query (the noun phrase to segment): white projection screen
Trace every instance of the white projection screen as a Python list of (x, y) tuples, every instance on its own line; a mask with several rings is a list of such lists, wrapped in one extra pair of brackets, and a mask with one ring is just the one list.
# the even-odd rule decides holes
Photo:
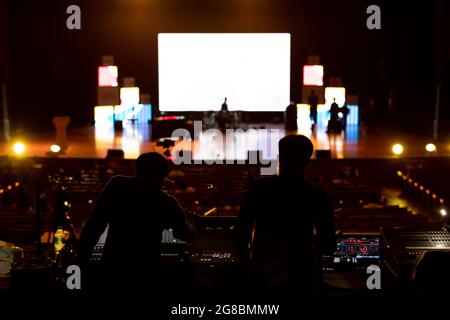
[(225, 97), (230, 111), (284, 111), (290, 102), (290, 33), (159, 33), (158, 38), (159, 103), (159, 111), (216, 111), (220, 109)]

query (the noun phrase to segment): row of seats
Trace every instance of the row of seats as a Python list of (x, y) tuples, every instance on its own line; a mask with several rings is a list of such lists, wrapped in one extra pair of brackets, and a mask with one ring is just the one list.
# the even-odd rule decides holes
[[(311, 166), (306, 179), (326, 191), (330, 196), (336, 212), (336, 223), (339, 229), (354, 230), (358, 229), (374, 231), (384, 226), (400, 226), (426, 223), (426, 217), (413, 215), (405, 209), (396, 207), (383, 206), (381, 202), (382, 185), (361, 174), (358, 168), (329, 162), (325, 171), (323, 162), (319, 167)], [(236, 216), (245, 193), (260, 173), (258, 165), (182, 165), (173, 167), (166, 184), (167, 190), (178, 198), (183, 207), (200, 215), (219, 216)], [(39, 159), (34, 162), (41, 163), (44, 171), (50, 175), (70, 176), (70, 204), (71, 216), (76, 232), (80, 230), (102, 188), (111, 176), (118, 174), (133, 174), (135, 161), (119, 159), (108, 159), (104, 160), (92, 159)], [(9, 230), (29, 230), (33, 230), (32, 215), (33, 198), (29, 197), (26, 207), (27, 213), (16, 213), (11, 208), (5, 212), (6, 219), (0, 219), (0, 231), (8, 234)], [(45, 228), (52, 218), (51, 194), (48, 194), (45, 202), (42, 206)], [(374, 203), (381, 208), (367, 208), (367, 206)], [(14, 181), (20, 181), (20, 177), (16, 176)], [(2, 177), (0, 173), (0, 185), (2, 185)]]

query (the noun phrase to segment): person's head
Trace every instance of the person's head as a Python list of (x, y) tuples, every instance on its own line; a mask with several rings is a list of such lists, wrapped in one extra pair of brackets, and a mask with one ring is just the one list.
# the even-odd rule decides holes
[(160, 188), (169, 172), (169, 168), (168, 163), (164, 156), (158, 153), (154, 152), (148, 152), (140, 155), (136, 161), (136, 174), (139, 179), (145, 182)]
[(301, 135), (288, 135), (279, 140), (279, 170), (281, 175), (303, 175), (305, 170), (309, 166), (311, 157), (314, 151), (314, 147), (310, 139), (305, 136)]

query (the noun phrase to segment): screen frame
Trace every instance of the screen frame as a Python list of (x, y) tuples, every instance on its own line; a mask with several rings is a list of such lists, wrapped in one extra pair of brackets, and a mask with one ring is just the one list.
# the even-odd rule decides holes
[(293, 48), (292, 43), (292, 34), (289, 32), (214, 32), (207, 33), (209, 32), (161, 32), (157, 34), (157, 48), (158, 68), (157, 66), (158, 74), (158, 102), (157, 109), (162, 114), (180, 113), (189, 114), (201, 113), (211, 111), (219, 111), (222, 102), (218, 103), (217, 105), (193, 109), (189, 108), (168, 108), (162, 107), (161, 98), (161, 78), (160, 51), (159, 49), (160, 37), (166, 35), (283, 35), (288, 37), (289, 45), (288, 55), (289, 65), (287, 72), (287, 81), (288, 83), (286, 89), (289, 97), (284, 105), (281, 105), (276, 108), (264, 106), (260, 106), (253, 108), (235, 108), (232, 106), (228, 109), (233, 112), (262, 114), (265, 113), (269, 114), (272, 113), (284, 113), (285, 109), (292, 100), (292, 52)]

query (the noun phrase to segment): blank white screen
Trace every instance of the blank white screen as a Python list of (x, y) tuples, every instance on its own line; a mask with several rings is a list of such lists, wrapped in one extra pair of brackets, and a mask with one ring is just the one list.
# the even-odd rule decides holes
[(158, 37), (159, 101), (159, 110), (164, 111), (193, 111), (220, 110), (222, 102), (226, 96), (229, 111), (284, 111), (290, 102), (290, 33), (211, 33), (160, 33)]

